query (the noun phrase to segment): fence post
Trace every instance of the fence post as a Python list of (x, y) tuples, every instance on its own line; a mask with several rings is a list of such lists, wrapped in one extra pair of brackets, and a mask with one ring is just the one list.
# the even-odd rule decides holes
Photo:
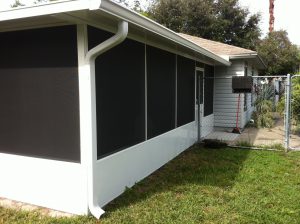
[(291, 89), (291, 75), (289, 74), (287, 74), (286, 89), (286, 93), (285, 110), (285, 151), (287, 152), (289, 148), (290, 132), (290, 113)]

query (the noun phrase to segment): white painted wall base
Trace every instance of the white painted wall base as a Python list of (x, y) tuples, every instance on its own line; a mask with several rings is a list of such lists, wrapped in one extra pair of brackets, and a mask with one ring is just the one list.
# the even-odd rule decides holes
[(51, 160), (12, 155), (0, 153), (0, 196), (11, 199), (57, 210), (75, 214), (87, 214), (88, 210), (87, 205), (87, 193), (86, 176), (85, 171), (80, 164)]
[(133, 186), (137, 182), (141, 180), (159, 168), (195, 143), (197, 139), (197, 130), (196, 121), (188, 124), (144, 142), (97, 161), (96, 168), (96, 182), (95, 180), (98, 202), (102, 206), (103, 206), (124, 192), (125, 188)]
[[(77, 214), (88, 214), (87, 199), (87, 181), (84, 167), (80, 164), (36, 158), (0, 153), (0, 196), (11, 199), (66, 212)], [(130, 187), (156, 170), (185, 150), (196, 142), (197, 138), (197, 129), (196, 122), (192, 122), (188, 124), (144, 142), (99, 160), (96, 165), (96, 179), (95, 184), (99, 206), (103, 206), (124, 192), (126, 187)]]

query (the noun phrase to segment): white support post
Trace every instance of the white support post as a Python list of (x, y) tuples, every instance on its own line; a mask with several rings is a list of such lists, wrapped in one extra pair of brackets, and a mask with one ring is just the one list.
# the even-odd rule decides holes
[[(77, 27), (78, 53), (78, 57), (79, 77), (78, 75), (79, 83), (80, 121), (80, 134), (81, 156), (81, 164), (86, 171), (86, 180), (90, 179), (92, 175), (88, 170), (93, 170), (90, 161), (93, 153), (95, 153), (95, 142), (96, 138), (95, 133), (95, 112), (92, 111), (95, 110), (95, 100), (94, 79), (93, 75), (90, 71), (90, 65), (86, 63), (85, 57), (88, 51), (87, 32), (87, 24), (78, 24)], [(92, 190), (92, 188), (87, 189), (87, 195)], [(87, 198), (87, 203), (88, 205), (88, 200), (92, 200)]]

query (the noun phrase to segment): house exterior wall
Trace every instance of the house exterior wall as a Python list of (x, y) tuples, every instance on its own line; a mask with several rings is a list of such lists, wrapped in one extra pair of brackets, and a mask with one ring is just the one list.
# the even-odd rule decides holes
[(66, 26), (7, 32), (0, 34), (0, 103), (1, 107), (0, 114), (0, 152), (20, 155), (29, 156), (80, 163), (79, 120), (78, 68), (76, 29), (75, 25)]
[[(231, 81), (230, 77), (234, 75), (243, 75), (244, 71), (244, 60), (235, 60), (237, 61), (232, 61), (232, 65), (230, 67), (218, 66), (215, 69), (215, 73), (216, 77), (215, 82), (215, 89), (214, 112), (214, 127), (221, 127), (230, 128), (235, 127), (236, 123), (237, 99), (238, 94), (232, 93)], [(240, 106), (242, 112), (243, 109), (243, 97), (241, 97)], [(242, 117), (240, 112), (240, 121)], [(242, 126), (242, 122), (240, 122), (240, 127)]]
[[(245, 60), (231, 60), (232, 64), (230, 67), (218, 66), (215, 67), (215, 75), (217, 79), (215, 79), (215, 89), (214, 112), (214, 126), (218, 128), (232, 128), (236, 126), (236, 121), (238, 101), (238, 94), (232, 93), (231, 80), (230, 76), (243, 76), (244, 74)], [(239, 127), (242, 128), (245, 126), (250, 119), (254, 108), (251, 104), (251, 93), (246, 94), (247, 100), (247, 110), (244, 110), (244, 94), (240, 94), (240, 97)], [(252, 75), (252, 64), (248, 61), (248, 75)], [(257, 74), (257, 70), (254, 68), (253, 74), (256, 75)]]
[(0, 171), (0, 196), (28, 203), (76, 214), (87, 214), (87, 199), (86, 172), (82, 165), (80, 147), (79, 103), (77, 41), (76, 36), (76, 25), (45, 28), (41, 28), (0, 33), (1, 50), (0, 55), (0, 101), (2, 108), (0, 114)]
[[(76, 141), (80, 146), (80, 152), (75, 150), (76, 156), (75, 161), (66, 159), (42, 157), (32, 154), (17, 155), (0, 152), (0, 169), (8, 172), (0, 172), (1, 183), (0, 188), (0, 196), (57, 210), (78, 214), (88, 214), (88, 186), (87, 182), (88, 162), (87, 147), (92, 147), (87, 140), (92, 132), (89, 125), (86, 125), (88, 119), (93, 119), (91, 113), (83, 108), (90, 105), (91, 97), (87, 92), (94, 88), (86, 87), (92, 85), (97, 86), (85, 69), (86, 65), (85, 56), (88, 44), (86, 33), (79, 31), (77, 26), (77, 40), (77, 48), (78, 52), (75, 70), (78, 70), (78, 84), (73, 88), (80, 91), (75, 94), (80, 109), (79, 114), (80, 125), (76, 123), (80, 129), (80, 135)], [(176, 66), (174, 76), (176, 77), (174, 99), (174, 104), (176, 108), (174, 116), (174, 128), (168, 130), (153, 137), (148, 137), (145, 130), (145, 139), (141, 142), (125, 147), (118, 151), (98, 158), (95, 167), (95, 181), (96, 195), (99, 205), (103, 206), (122, 193), (126, 188), (131, 186), (159, 168), (197, 141), (197, 127), (195, 111), (195, 61), (173, 53), (176, 60)], [(145, 75), (145, 79), (141, 84), (147, 86), (147, 70), (145, 66), (141, 75)], [(208, 119), (211, 128), (213, 123), (213, 113)], [(147, 49), (146, 40), (138, 43)], [(134, 68), (136, 61), (128, 61)], [(124, 93), (116, 88), (117, 94), (121, 95)], [(126, 76), (126, 70), (122, 70), (122, 75)], [(97, 139), (101, 140), (101, 131)], [(38, 60), (34, 66), (39, 67)], [(144, 88), (145, 94), (147, 94), (147, 88)], [(122, 116), (122, 109), (118, 113)], [(97, 124), (97, 119), (92, 121)], [(145, 104), (145, 112), (148, 104)], [(116, 134), (113, 138), (119, 138)], [(52, 27), (48, 30), (56, 29)], [(145, 36), (141, 32), (141, 37)], [(112, 66), (116, 66), (112, 61)], [(110, 38), (108, 36), (102, 39)], [(101, 100), (97, 102), (102, 104)]]
[(126, 149), (110, 155), (101, 159), (96, 162), (96, 178), (95, 185), (97, 193), (96, 194), (97, 201), (100, 206), (104, 206), (105, 205), (125, 191), (126, 187), (130, 187), (150, 174), (181, 153), (182, 152), (189, 147), (194, 144), (197, 139), (197, 125), (195, 121), (182, 126), (168, 132)]
[[(146, 45), (142, 38), (138, 41), (127, 39), (123, 43), (96, 59), (96, 93), (100, 91), (103, 84), (109, 89), (114, 88), (114, 98), (113, 102), (116, 106), (126, 103), (116, 112), (106, 113), (102, 106), (115, 107), (109, 103), (103, 104), (108, 95), (97, 94), (96, 100), (97, 120), (110, 120), (109, 126), (116, 128), (110, 130), (113, 139), (117, 139), (119, 146), (105, 151), (106, 144), (98, 144), (98, 157), (95, 168), (95, 188), (97, 203), (102, 207), (124, 192), (126, 187), (130, 187), (156, 170), (175, 157), (197, 141), (197, 127), (195, 115), (195, 61), (160, 49), (154, 46)], [(142, 133), (144, 137), (138, 143), (130, 142), (128, 146), (125, 141), (119, 141), (118, 127), (128, 136), (133, 135), (132, 128), (136, 126), (133, 122), (126, 122), (127, 112), (122, 110), (127, 110), (133, 113), (140, 111), (145, 114), (139, 114), (140, 121), (144, 129)], [(106, 35), (106, 31), (90, 28), (89, 39), (102, 39), (98, 35)], [(98, 128), (97, 142), (101, 142), (107, 127), (103, 126), (103, 122), (98, 122)], [(141, 89), (143, 93), (139, 97), (129, 98), (125, 96), (130, 92)], [(145, 108), (125, 108), (127, 99)], [(129, 55), (134, 51), (140, 52), (139, 59), (133, 60)], [(137, 70), (129, 69), (136, 66), (136, 62), (142, 58), (141, 69)], [(126, 79), (132, 79), (133, 75), (135, 80), (143, 81), (132, 83)], [(170, 125), (161, 125), (171, 117)], [(110, 61), (114, 68), (104, 67)], [(175, 85), (168, 88), (161, 84)], [(130, 59), (124, 65), (124, 58)], [(125, 120), (125, 122), (117, 122), (118, 119)], [(132, 45), (135, 49), (127, 48)], [(123, 77), (113, 79), (119, 75)], [(120, 72), (116, 69), (119, 65)], [(121, 85), (125, 85), (124, 90)], [(102, 151), (107, 152), (102, 155)], [(158, 61), (152, 58), (160, 59)], [(127, 89), (127, 93), (123, 92)]]
[(87, 195), (86, 174), (80, 163), (75, 163), (37, 158), (32, 157), (0, 153), (0, 178), (1, 182), (0, 187), (0, 197), (8, 198), (14, 200), (49, 208), (70, 213), (82, 215), (87, 214)]
[[(243, 112), (243, 127), (248, 123), (251, 118), (252, 114), (255, 109), (254, 105), (255, 101), (255, 95), (256, 94), (252, 93), (252, 100), (251, 98), (251, 94), (249, 93), (247, 93), (247, 110)], [(248, 71), (248, 75), (258, 76), (258, 70), (250, 63), (249, 62)], [(254, 83), (258, 80), (254, 79), (253, 80)]]

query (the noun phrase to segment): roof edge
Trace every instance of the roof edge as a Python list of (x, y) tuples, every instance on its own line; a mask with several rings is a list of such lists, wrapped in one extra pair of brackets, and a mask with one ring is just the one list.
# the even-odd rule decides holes
[(231, 65), (231, 62), (216, 54), (204, 48), (199, 46), (193, 42), (181, 36), (175, 32), (152, 20), (137, 13), (132, 10), (125, 8), (119, 4), (111, 1), (106, 0), (102, 0), (101, 4), (100, 9), (119, 18), (127, 21), (138, 26), (155, 33), (163, 37), (179, 44), (192, 50), (202, 54), (224, 65), (229, 66)]
[(267, 66), (259, 54), (257, 52), (255, 53), (247, 54), (231, 55), (230, 54), (229, 59), (233, 60), (236, 59), (249, 59), (253, 58), (258, 60), (261, 65), (262, 65), (263, 69), (266, 69), (267, 67)]
[(109, 14), (117, 18), (121, 19), (158, 35), (173, 42), (181, 45), (197, 53), (201, 54), (213, 60), (219, 64), (230, 66), (231, 62), (216, 54), (208, 50), (181, 36), (175, 32), (152, 20), (137, 13), (132, 10), (128, 9), (117, 3), (107, 0), (65, 0), (63, 1), (55, 1), (50, 3), (34, 5), (25, 7), (15, 8), (5, 11), (0, 11), (0, 21), (4, 21), (18, 19), (41, 16), (45, 15), (62, 14), (74, 11), (87, 10), (91, 11), (94, 10), (100, 10)]
[(18, 7), (9, 9), (8, 10), (0, 11), (0, 21), (4, 21), (17, 19), (47, 15), (68, 12), (80, 10), (89, 9), (91, 4), (91, 0), (65, 0), (63, 1), (56, 1), (49, 3), (38, 4), (29, 6)]

